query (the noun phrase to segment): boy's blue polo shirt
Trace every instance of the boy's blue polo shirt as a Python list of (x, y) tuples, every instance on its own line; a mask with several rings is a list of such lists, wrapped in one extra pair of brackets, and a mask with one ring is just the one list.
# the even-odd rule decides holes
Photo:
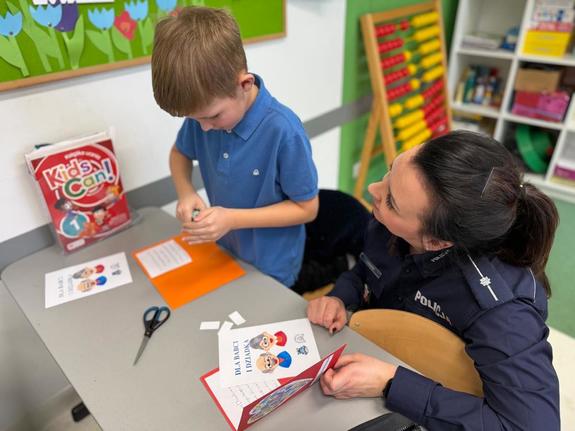
[[(314, 197), (318, 194), (317, 172), (312, 159), (311, 146), (299, 118), (288, 108), (272, 97), (265, 87), (262, 79), (256, 75), (256, 84), (259, 89), (257, 97), (242, 119), (231, 132), (220, 130), (203, 131), (198, 122), (192, 119), (185, 120), (177, 136), (176, 148), (189, 159), (198, 160), (207, 194), (211, 205), (229, 208), (256, 208), (268, 206), (285, 200), (304, 201)], [(288, 287), (294, 285), (301, 266), (305, 242), (305, 225), (287, 227), (243, 229), (229, 232), (217, 242), (240, 258), (252, 264), (263, 272), (273, 277)]]

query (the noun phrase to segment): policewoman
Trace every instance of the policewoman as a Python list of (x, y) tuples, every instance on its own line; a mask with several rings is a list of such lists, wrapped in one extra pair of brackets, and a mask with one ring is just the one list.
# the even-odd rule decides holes
[(334, 331), (340, 330), (347, 321), (346, 309), (371, 308), (391, 308), (415, 313), (441, 324), (463, 339), (483, 383), (483, 398), (445, 388), (436, 382), (411, 371), (359, 353), (341, 356), (334, 370), (330, 370), (320, 379), (323, 392), (336, 398), (377, 397), (384, 393), (387, 408), (400, 413), (431, 430), (560, 430), (558, 380), (552, 365), (552, 351), (547, 339), (547, 299), (551, 292), (545, 269), (558, 221), (558, 213), (552, 201), (532, 185), (524, 183), (510, 153), (499, 143), (487, 137), (457, 130), (399, 155), (384, 178), (368, 187), (373, 199), (373, 218), (368, 226), (363, 253), (353, 269), (341, 275), (330, 295), (309, 302), (307, 313), (310, 321)]

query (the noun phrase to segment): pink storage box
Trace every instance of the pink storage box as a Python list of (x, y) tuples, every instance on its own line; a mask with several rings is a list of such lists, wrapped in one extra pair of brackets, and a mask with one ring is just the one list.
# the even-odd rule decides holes
[(569, 95), (565, 92), (541, 93), (537, 93), (520, 91), (516, 91), (512, 109), (512, 113), (517, 115), (558, 122), (562, 121), (569, 104)]

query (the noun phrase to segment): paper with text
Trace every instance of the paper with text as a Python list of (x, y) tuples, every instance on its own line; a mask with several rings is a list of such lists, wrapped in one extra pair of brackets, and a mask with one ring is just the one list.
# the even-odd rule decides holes
[(172, 239), (149, 248), (136, 254), (138, 258), (147, 271), (151, 278), (153, 278), (183, 266), (192, 262), (192, 260), (188, 253), (175, 241)]
[(319, 354), (311, 326), (307, 318), (249, 327), (220, 331), (218, 335), (219, 353), (220, 385), (226, 387), (249, 383), (254, 383), (268, 380), (293, 377), (319, 360)]
[(132, 282), (132, 279), (125, 253), (124, 252), (104, 257), (49, 273), (45, 274), (45, 307), (49, 308), (67, 302), (106, 291)]

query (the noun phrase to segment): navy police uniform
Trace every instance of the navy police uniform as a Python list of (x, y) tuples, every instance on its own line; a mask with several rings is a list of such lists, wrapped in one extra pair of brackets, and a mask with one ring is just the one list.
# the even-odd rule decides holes
[(552, 364), (552, 351), (547, 339), (549, 331), (545, 323), (547, 315), (547, 298), (544, 290), (529, 268), (512, 266), (495, 258), (465, 256), (456, 258), (450, 249), (409, 256), (409, 245), (393, 235), (381, 224), (372, 217), (367, 230), (364, 250), (355, 268), (341, 275), (330, 295), (340, 298), (348, 308), (388, 308), (407, 311), (426, 317), (445, 326), (465, 341), (467, 353), (474, 361), (483, 383), (484, 399), (445, 388), (438, 383), (399, 366), (387, 395), (386, 406), (433, 430), (560, 430), (558, 380)]

